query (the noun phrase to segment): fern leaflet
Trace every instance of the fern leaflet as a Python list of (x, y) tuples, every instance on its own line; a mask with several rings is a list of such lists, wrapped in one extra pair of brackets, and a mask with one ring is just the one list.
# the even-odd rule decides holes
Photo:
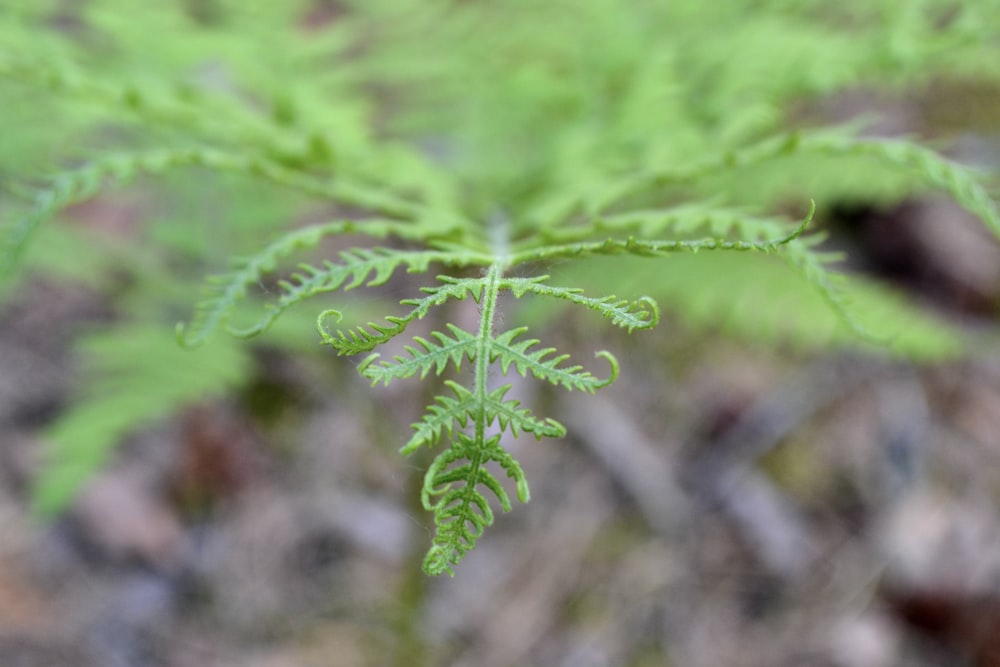
[[(229, 316), (240, 301), (246, 298), (250, 288), (260, 282), (263, 277), (276, 271), (281, 260), (298, 251), (316, 247), (324, 237), (346, 233), (360, 233), (381, 239), (392, 234), (405, 235), (408, 230), (407, 224), (389, 220), (365, 220), (336, 222), (310, 226), (287, 233), (253, 256), (235, 261), (232, 272), (208, 279), (205, 291), (206, 298), (198, 304), (190, 324), (177, 326), (178, 341), (187, 348), (202, 344), (215, 329), (226, 326)], [(258, 325), (244, 330), (232, 329), (237, 335), (251, 336), (267, 328), (277, 315), (296, 301), (318, 292), (307, 293), (304, 287), (286, 283), (288, 287), (278, 304), (271, 308), (279, 310), (275, 315), (264, 317)], [(373, 261), (368, 268), (385, 271), (385, 265)], [(351, 275), (349, 271), (342, 276), (344, 280)], [(306, 284), (304, 278), (299, 285)]]
[(312, 296), (340, 289), (347, 291), (363, 285), (371, 287), (381, 285), (388, 281), (398, 267), (405, 266), (411, 272), (424, 271), (430, 262), (448, 258), (438, 251), (401, 251), (379, 247), (356, 249), (339, 253), (340, 262), (324, 261), (322, 268), (307, 264), (300, 264), (298, 272), (292, 274), (291, 279), (278, 282), (282, 294), (274, 303), (268, 304), (266, 315), (253, 325), (243, 328), (228, 327), (229, 332), (240, 337), (251, 337), (263, 331), (286, 309)]
[[(415, 433), (400, 451), (405, 455), (410, 454), (423, 445), (434, 446), (445, 433), (452, 437), (455, 423), (464, 429), (475, 415), (475, 409), (479, 405), (474, 394), (458, 383), (449, 380), (444, 383), (455, 393), (455, 397), (440, 396), (436, 398), (437, 404), (429, 406), (428, 412), (421, 421), (413, 425)], [(539, 439), (546, 437), (563, 437), (566, 429), (553, 419), (540, 420), (532, 416), (530, 410), (520, 407), (520, 402), (512, 399), (504, 401), (504, 397), (512, 386), (504, 385), (489, 393), (485, 398), (486, 412), (489, 419), (488, 426), (497, 421), (502, 431), (509, 429), (515, 437), (519, 430), (535, 435)]]
[(474, 360), (478, 355), (478, 340), (475, 336), (452, 324), (446, 325), (452, 335), (436, 331), (431, 334), (437, 341), (431, 341), (421, 337), (414, 337), (417, 346), (405, 346), (408, 356), (396, 355), (390, 360), (379, 361), (380, 354), (374, 353), (365, 359), (359, 367), (359, 373), (372, 381), (373, 385), (381, 382), (387, 385), (391, 380), (406, 378), (418, 375), (422, 379), (432, 370), (439, 375), (450, 363), (459, 369), (464, 359)]
[(461, 300), (470, 295), (477, 301), (482, 287), (481, 281), (473, 279), (457, 279), (446, 276), (437, 276), (443, 285), (423, 288), (429, 296), (419, 299), (407, 299), (402, 301), (402, 305), (414, 305), (413, 309), (403, 317), (388, 316), (386, 320), (390, 326), (369, 322), (366, 326), (348, 330), (339, 330), (334, 334), (330, 334), (324, 322), (331, 316), (340, 318), (341, 314), (335, 310), (329, 310), (321, 313), (317, 321), (317, 327), (324, 343), (330, 345), (341, 355), (351, 355), (370, 351), (403, 332), (410, 323), (417, 319), (424, 318), (432, 307), (441, 305), (449, 299)]
[[(479, 491), (479, 485), (485, 486), (498, 500), (503, 511), (511, 511), (510, 497), (499, 481), (485, 466), (491, 461), (495, 462), (515, 481), (518, 499), (526, 503), (530, 496), (524, 472), (515, 459), (501, 447), (499, 434), (480, 442), (460, 432), (451, 447), (437, 456), (426, 472), (422, 497), (423, 506), (434, 513), (437, 533), (423, 563), (424, 570), (430, 575), (453, 574), (452, 566), (460, 561), (467, 552), (473, 548), (487, 526), (492, 525), (494, 517), (487, 498)], [(450, 469), (452, 463), (466, 462)]]

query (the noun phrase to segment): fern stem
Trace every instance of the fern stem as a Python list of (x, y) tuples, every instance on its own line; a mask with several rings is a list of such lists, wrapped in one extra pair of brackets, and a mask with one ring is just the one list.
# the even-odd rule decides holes
[(475, 440), (478, 445), (485, 441), (485, 428), (487, 421), (487, 412), (486, 408), (488, 391), (487, 383), (489, 367), (491, 363), (491, 343), (501, 279), (505, 266), (498, 262), (491, 265), (486, 276), (486, 282), (480, 298), (480, 322), (476, 346), (475, 373), (475, 395), (477, 407), (475, 417)]
[(474, 388), (476, 407), (474, 418), (475, 447), (469, 458), (471, 468), (474, 472), (468, 486), (469, 491), (462, 500), (462, 517), (472, 512), (473, 495), (480, 482), (481, 472), (488, 459), (486, 443), (486, 428), (489, 418), (487, 410), (488, 382), (489, 368), (491, 364), (491, 347), (500, 283), (505, 266), (499, 262), (495, 262), (489, 268), (480, 301), (480, 321), (476, 349)]
[[(488, 410), (488, 375), (491, 362), (491, 344), (497, 303), (506, 264), (495, 262), (489, 267), (479, 299), (480, 322), (475, 344), (474, 396), (475, 409), (472, 413), (474, 432), (473, 438), (459, 436), (458, 442), (470, 445), (462, 453), (468, 461), (469, 476), (464, 491), (460, 494), (459, 507), (453, 514), (457, 521), (472, 523), (475, 536), (481, 533), (482, 525), (476, 525), (475, 516), (478, 495), (477, 488), (481, 483), (486, 483), (489, 476), (484, 467), (491, 458), (491, 444), (498, 446), (495, 439), (487, 443), (486, 428), (490, 418)], [(424, 568), (429, 574), (452, 573), (450, 565), (455, 564), (472, 545), (468, 539), (463, 543), (453, 538), (447, 538), (439, 544), (438, 538), (424, 560)], [(433, 488), (439, 473), (433, 464), (426, 474), (424, 491), (425, 507), (438, 511), (445, 508), (451, 501), (445, 493), (436, 505), (429, 504), (428, 488)], [(485, 520), (486, 526), (493, 521), (487, 507), (483, 508), (487, 516)], [(439, 539), (443, 527), (438, 520)], [(505, 510), (510, 507), (502, 500)]]

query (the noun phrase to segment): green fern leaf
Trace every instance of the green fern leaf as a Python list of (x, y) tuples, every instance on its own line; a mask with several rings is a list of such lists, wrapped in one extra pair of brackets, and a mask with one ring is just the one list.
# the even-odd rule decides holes
[(566, 366), (562, 364), (569, 358), (569, 354), (559, 354), (552, 356), (557, 351), (553, 347), (532, 350), (540, 341), (536, 339), (515, 340), (527, 331), (527, 327), (519, 327), (500, 334), (489, 341), (490, 363), (499, 362), (502, 372), (506, 375), (511, 365), (523, 378), (529, 374), (556, 385), (561, 385), (570, 390), (578, 390), (591, 393), (612, 383), (617, 377), (619, 367), (616, 359), (606, 351), (598, 352), (597, 356), (606, 359), (612, 369), (608, 378), (604, 379), (596, 377), (579, 365)]
[[(922, 84), (932, 76), (985, 72), (996, 57), (996, 10), (937, 3), (857, 2), (827, 12), (818, 1), (780, 11), (750, 0), (719, 10), (681, 3), (584, 2), (568, 11), (558, 3), (465, 3), (449, 12), (420, 12), (420, 2), (392, 0), (338, 3), (337, 20), (302, 33), (303, 3), (263, 2), (251, 12), (212, 2), (226, 22), (226, 31), (194, 29), (187, 3), (161, 3), (136, 11), (120, 0), (99, 3), (72, 3), (83, 34), (98, 34), (114, 48), (102, 49), (54, 30), (49, 10), (20, 1), (0, 28), (0, 78), (13, 90), (41, 90), (57, 103), (29, 113), (46, 119), (64, 100), (74, 139), (98, 136), (134, 146), (177, 139), (195, 147), (116, 154), (55, 178), (0, 244), (0, 274), (10, 269), (41, 220), (113, 183), (179, 166), (245, 176), (347, 214), (352, 219), (291, 232), (211, 281), (187, 328), (177, 328), (182, 344), (197, 345), (220, 327), (243, 337), (260, 333), (295, 304), (318, 294), (384, 284), (400, 270), (425, 271), (432, 264), (485, 267), (482, 278), (441, 278), (394, 312), (354, 328), (326, 329), (341, 312), (329, 308), (316, 320), (321, 339), (339, 354), (368, 354), (358, 370), (374, 384), (474, 366), (465, 383), (446, 381), (449, 393), (432, 401), (402, 451), (449, 442), (425, 476), (422, 501), (434, 514), (437, 533), (424, 565), (433, 574), (450, 571), (510, 501), (494, 470), (496, 464), (515, 480), (522, 502), (529, 496), (523, 473), (493, 431), (557, 438), (565, 429), (508, 398), (510, 385), (489, 389), (491, 373), (529, 375), (567, 389), (591, 392), (615, 380), (619, 366), (606, 351), (611, 376), (602, 380), (517, 327), (498, 334), (500, 295), (542, 297), (586, 308), (628, 331), (654, 327), (660, 315), (655, 301), (586, 295), (584, 278), (559, 288), (543, 277), (511, 278), (527, 264), (600, 257), (635, 277), (649, 265), (659, 297), (674, 304), (681, 318), (766, 329), (762, 336), (821, 337), (803, 306), (835, 312), (862, 334), (852, 315), (856, 305), (895, 325), (903, 323), (870, 288), (846, 290), (833, 268), (839, 258), (818, 248), (822, 235), (804, 235), (813, 211), (799, 225), (727, 206), (738, 201), (770, 212), (811, 195), (814, 179), (820, 193), (889, 197), (936, 189), (948, 193), (1000, 235), (1000, 216), (978, 173), (909, 142), (861, 139), (861, 125), (788, 133), (789, 107), (858, 83)], [(470, 331), (444, 323), (388, 360), (375, 352), (433, 309), (471, 296), (478, 306), (479, 325)], [(234, 327), (234, 311), (266, 276), (289, 270), (255, 324)], [(324, 236), (344, 233), (365, 235), (366, 243), (312, 264), (291, 262), (292, 253), (317, 246)], [(127, 391), (111, 405), (109, 424), (124, 429), (113, 410), (155, 413)], [(223, 78), (206, 85), (188, 79), (206, 63), (217, 63)], [(880, 183), (844, 186), (848, 179), (867, 180), (854, 165), (878, 165)], [(414, 244), (401, 251), (376, 246), (388, 236)], [(827, 317), (822, 323), (839, 342), (848, 328)], [(757, 292), (744, 292), (732, 267), (741, 267)], [(618, 276), (596, 275), (602, 296)], [(150, 34), (183, 34), (186, 40), (148, 40)], [(553, 39), (552, 25), (576, 40)], [(189, 394), (162, 395), (164, 406)], [(923, 330), (919, 338), (944, 346)]]
[[(698, 202), (665, 209), (649, 210), (638, 210), (598, 217), (593, 224), (597, 231), (627, 231), (644, 238), (657, 238), (666, 235), (680, 237), (705, 234), (718, 238), (734, 238), (745, 241), (764, 241), (775, 238), (779, 244), (791, 231), (787, 221), (774, 218), (760, 218), (738, 209), (719, 206), (710, 202)], [(811, 214), (807, 216), (806, 225), (811, 221)]]
[(996, 236), (1000, 238), (1000, 209), (982, 185), (984, 174), (948, 159), (937, 152), (909, 141), (893, 140), (864, 140), (858, 139), (838, 141), (824, 137), (802, 141), (805, 145), (815, 150), (837, 155), (860, 155), (909, 170), (926, 183), (948, 193), (956, 202), (985, 223)]
[(504, 281), (503, 286), (509, 288), (517, 299), (528, 293), (552, 297), (580, 305), (597, 312), (609, 319), (614, 324), (631, 332), (637, 329), (647, 329), (655, 327), (659, 320), (659, 310), (655, 301), (647, 297), (632, 302), (612, 296), (596, 298), (582, 296), (583, 289), (558, 287), (545, 284), (550, 276), (542, 276), (528, 279), (513, 279)]
[(539, 440), (543, 437), (556, 438), (564, 437), (566, 433), (565, 427), (557, 421), (552, 419), (541, 420), (533, 416), (530, 410), (520, 407), (520, 402), (514, 399), (503, 400), (512, 385), (503, 385), (487, 395), (483, 404), (486, 416), (486, 425), (491, 426), (496, 421), (502, 430), (509, 430), (516, 438), (520, 431), (532, 434)]
[(543, 437), (560, 438), (565, 436), (565, 426), (552, 419), (541, 420), (534, 417), (529, 409), (521, 408), (518, 400), (503, 400), (512, 385), (505, 385), (491, 392), (481, 401), (470, 391), (456, 382), (449, 380), (444, 382), (454, 393), (456, 397), (440, 396), (436, 397), (437, 404), (429, 406), (428, 412), (421, 421), (413, 425), (415, 433), (400, 451), (407, 456), (423, 445), (434, 446), (446, 432), (450, 437), (456, 424), (465, 428), (471, 419), (475, 419), (480, 409), (484, 411), (487, 427), (498, 421), (501, 430), (509, 430), (516, 437), (520, 431), (533, 434), (538, 440)]
[(414, 273), (424, 271), (431, 262), (442, 259), (442, 253), (435, 251), (403, 251), (379, 247), (356, 249), (339, 253), (339, 262), (325, 260), (322, 268), (306, 264), (299, 264), (299, 272), (293, 273), (291, 279), (278, 282), (281, 294), (277, 301), (266, 306), (266, 315), (249, 327), (240, 328), (229, 326), (226, 330), (239, 337), (252, 337), (267, 329), (286, 309), (315, 295), (340, 289), (347, 291), (363, 285), (370, 287), (381, 285), (388, 281), (398, 267), (403, 266)]
[(406, 456), (424, 445), (433, 446), (439, 441), (443, 433), (452, 435), (455, 424), (465, 428), (478, 403), (472, 392), (454, 381), (448, 380), (444, 382), (455, 394), (454, 398), (447, 396), (436, 396), (436, 404), (431, 405), (421, 421), (413, 425), (415, 433), (400, 451)]
[[(394, 221), (379, 220), (333, 222), (311, 226), (289, 232), (270, 244), (253, 256), (236, 261), (234, 269), (229, 273), (209, 278), (206, 282), (205, 292), (206, 298), (198, 304), (189, 324), (177, 326), (177, 342), (186, 347), (194, 347), (204, 343), (215, 330), (226, 325), (231, 314), (239, 302), (246, 298), (251, 287), (259, 283), (263, 277), (276, 271), (281, 260), (298, 251), (316, 247), (324, 237), (346, 233), (360, 233), (379, 238), (405, 231), (407, 225)], [(268, 317), (256, 326), (240, 332), (243, 336), (249, 336), (262, 332), (275, 317)], [(288, 308), (289, 303), (280, 309)]]
[(385, 317), (390, 326), (370, 322), (364, 327), (346, 330), (339, 330), (332, 335), (324, 323), (330, 316), (335, 314), (340, 320), (340, 312), (331, 310), (321, 313), (317, 321), (317, 327), (324, 343), (334, 348), (339, 355), (351, 355), (369, 351), (402, 333), (412, 321), (424, 318), (432, 307), (441, 305), (450, 299), (462, 300), (470, 296), (478, 303), (483, 286), (483, 279), (458, 279), (445, 276), (437, 276), (443, 285), (421, 288), (429, 296), (419, 299), (405, 299), (400, 304), (414, 306), (412, 310), (403, 317), (389, 316)]
[(210, 350), (186, 351), (174, 345), (168, 331), (158, 325), (132, 325), (90, 334), (79, 343), (79, 350), (87, 361), (85, 391), (46, 434), (46, 465), (36, 479), (33, 500), (36, 510), (46, 515), (53, 515), (64, 509), (93, 474), (106, 464), (112, 450), (124, 436), (140, 427), (175, 413), (180, 407), (230, 392), (251, 374), (251, 357), (249, 348), (226, 341)]
[(472, 361), (476, 358), (479, 339), (474, 335), (450, 323), (446, 326), (452, 335), (436, 331), (431, 334), (437, 342), (420, 337), (413, 338), (419, 347), (406, 345), (405, 349), (409, 356), (397, 355), (390, 360), (379, 360), (380, 355), (375, 353), (366, 358), (357, 369), (361, 375), (371, 380), (374, 386), (380, 382), (387, 384), (392, 380), (411, 377), (417, 374), (422, 379), (432, 370), (439, 375), (450, 363), (459, 369), (465, 357)]
[(140, 173), (157, 173), (173, 166), (192, 164), (192, 151), (159, 149), (140, 153), (117, 153), (94, 161), (79, 169), (63, 173), (54, 178), (50, 186), (36, 194), (31, 212), (16, 222), (0, 241), (0, 280), (11, 271), (39, 225), (62, 209), (90, 198), (110, 183), (124, 183)]
[[(520, 466), (499, 444), (499, 434), (481, 443), (460, 432), (450, 448), (438, 455), (427, 470), (421, 495), (424, 508), (433, 511), (437, 531), (423, 564), (425, 571), (433, 575), (445, 573), (453, 574), (452, 567), (474, 546), (486, 527), (492, 525), (494, 516), (487, 499), (479, 490), (480, 484), (491, 491), (505, 512), (511, 510), (510, 498), (501, 484), (485, 466), (490, 462), (496, 462), (515, 482), (520, 502), (528, 502), (530, 496), (526, 479)], [(466, 463), (453, 467), (448, 466), (462, 461)]]
[(346, 330), (339, 329), (332, 335), (326, 325), (326, 320), (335, 316), (339, 322), (342, 318), (340, 311), (330, 309), (322, 312), (317, 319), (317, 328), (324, 344), (329, 345), (335, 349), (338, 355), (352, 355), (370, 351), (405, 331), (410, 322), (417, 317), (405, 317), (387, 316), (385, 320), (388, 325), (371, 322), (364, 326)]
[[(696, 218), (703, 224), (707, 221), (716, 225), (724, 225), (725, 229), (749, 229), (755, 232), (747, 238), (728, 238), (723, 235), (692, 239), (650, 240), (631, 235), (625, 239), (609, 238), (603, 241), (587, 241), (568, 243), (556, 243), (517, 252), (513, 255), (512, 263), (517, 263), (565, 258), (576, 258), (597, 255), (609, 255), (628, 254), (647, 257), (660, 257), (680, 252), (695, 253), (706, 250), (751, 251), (771, 253), (777, 252), (800, 237), (811, 221), (815, 211), (815, 203), (812, 202), (808, 213), (804, 220), (791, 230), (784, 230), (770, 238), (759, 238), (756, 233), (772, 227), (762, 225), (751, 219), (741, 220), (736, 216), (721, 217), (703, 216)], [(623, 217), (632, 224), (648, 218), (647, 216)]]
[[(39, 225), (59, 211), (71, 205), (91, 198), (111, 184), (123, 184), (141, 174), (156, 174), (178, 167), (201, 166), (217, 171), (230, 171), (260, 177), (286, 188), (358, 206), (370, 211), (412, 218), (422, 214), (421, 207), (390, 200), (380, 191), (367, 192), (363, 187), (339, 181), (323, 182), (311, 176), (287, 169), (265, 159), (200, 147), (161, 148), (138, 152), (119, 152), (94, 161), (79, 169), (63, 173), (54, 178), (52, 185), (37, 194), (31, 212), (16, 223), (0, 242), (0, 279), (11, 271)], [(381, 239), (390, 232), (404, 238), (426, 238), (430, 229), (426, 227), (416, 234), (414, 226), (395, 221), (371, 221), (365, 228)], [(444, 222), (436, 227), (436, 232), (445, 234), (454, 230), (458, 222), (440, 213), (436, 218)]]

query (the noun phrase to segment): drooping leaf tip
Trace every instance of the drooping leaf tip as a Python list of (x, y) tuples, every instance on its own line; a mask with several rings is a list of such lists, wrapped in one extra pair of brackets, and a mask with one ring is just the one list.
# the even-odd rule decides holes
[(776, 242), (776, 245), (784, 245), (800, 237), (812, 222), (816, 209), (816, 205), (815, 200), (810, 199), (810, 207), (804, 219), (787, 235)]

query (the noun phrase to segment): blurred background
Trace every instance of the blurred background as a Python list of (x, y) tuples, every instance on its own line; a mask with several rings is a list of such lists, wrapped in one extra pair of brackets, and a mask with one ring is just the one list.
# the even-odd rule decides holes
[[(744, 145), (777, 130), (866, 118), (868, 136), (918, 136), (957, 161), (993, 173), (1000, 164), (1000, 53), (992, 3), (753, 3), (699, 9), (696, 4), (597, 0), (574, 6), (462, 2), (263, 2), (253, 11), (222, 0), (178, 0), (139, 10), (124, 1), (4, 2), (0, 15), (0, 234), (33, 217), (45, 217), (0, 292), (0, 666), (333, 667), (353, 665), (854, 667), (1000, 665), (1000, 345), (997, 340), (1000, 246), (981, 221), (948, 198), (869, 164), (808, 163), (763, 168), (704, 186), (724, 198), (794, 215), (814, 196), (828, 244), (878, 299), (865, 316), (912, 322), (892, 335), (903, 344), (878, 350), (836, 330), (836, 315), (805, 304), (779, 265), (720, 254), (679, 258), (663, 266), (606, 260), (544, 267), (557, 281), (634, 299), (650, 292), (665, 308), (659, 328), (626, 336), (589, 314), (504, 303), (504, 323), (526, 322), (535, 336), (586, 363), (597, 349), (611, 349), (623, 364), (619, 381), (595, 396), (570, 395), (515, 376), (511, 395), (569, 428), (565, 440), (509, 442), (531, 484), (532, 502), (502, 515), (451, 577), (429, 578), (419, 568), (434, 526), (418, 500), (427, 454), (404, 458), (397, 451), (439, 388), (432, 380), (372, 388), (356, 372), (357, 363), (318, 346), (314, 315), (345, 296), (292, 309), (266, 334), (248, 343), (220, 335), (192, 352), (176, 346), (173, 324), (189, 317), (204, 278), (295, 226), (351, 214), (350, 207), (315, 200), (243, 174), (181, 168), (121, 182), (103, 172), (88, 185), (69, 175), (97, 156), (197, 141), (254, 152), (306, 173), (340, 173), (411, 189), (422, 169), (391, 153), (365, 157), (386, 137), (471, 180), (459, 197), (473, 212), (497, 195), (541, 205), (539, 182), (588, 186), (599, 168), (617, 169)], [(360, 321), (379, 317), (429, 283), (425, 276), (400, 275), (380, 290), (346, 299)], [(510, 74), (491, 89), (467, 75), (480, 53), (465, 19), (510, 37), (491, 66)], [(669, 95), (645, 99), (598, 85), (598, 75), (635, 77), (635, 90), (654, 91), (669, 60)], [(487, 114), (447, 135), (446, 93)], [(512, 158), (495, 174), (464, 154), (473, 144)], [(460, 323), (475, 317), (475, 304), (461, 302), (442, 315)], [(585, 57), (579, 78), (537, 62), (564, 64)], [(441, 36), (425, 68), (404, 66)], [(583, 129), (564, 140), (556, 132), (569, 117)], [(349, 240), (325, 243), (312, 259), (349, 247)], [(596, 39), (582, 28), (618, 30), (615, 41)], [(557, 157), (524, 157), (536, 142)], [(423, 336), (448, 319), (414, 324)], [(433, 182), (427, 198), (454, 196)]]

